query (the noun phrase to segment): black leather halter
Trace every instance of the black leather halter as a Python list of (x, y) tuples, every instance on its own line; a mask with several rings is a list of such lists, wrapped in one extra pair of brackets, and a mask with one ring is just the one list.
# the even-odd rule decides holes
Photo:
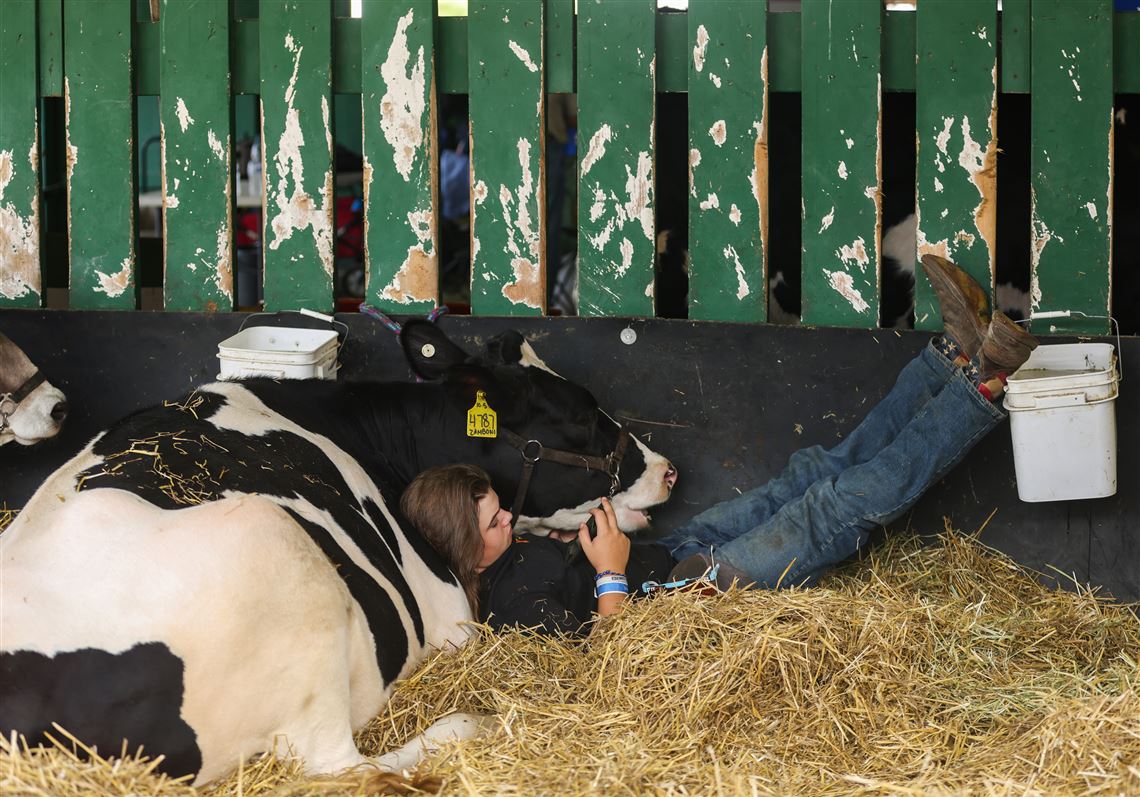
[(507, 429), (501, 429), (500, 433), (512, 447), (518, 450), (523, 460), (522, 474), (512, 507), (512, 527), (516, 523), (522, 508), (536, 463), (543, 460), (580, 468), (600, 471), (610, 476), (612, 482), (608, 496), (612, 497), (620, 488), (619, 468), (629, 441), (630, 434), (628, 428), (623, 424), (620, 428), (614, 450), (605, 456), (583, 454), (545, 447), (538, 440), (526, 439)]
[(22, 385), (13, 392), (5, 393), (0, 393), (0, 432), (6, 431), (9, 427), (9, 419), (16, 411), (20, 403), (41, 384), (47, 380), (41, 371), (36, 370)]

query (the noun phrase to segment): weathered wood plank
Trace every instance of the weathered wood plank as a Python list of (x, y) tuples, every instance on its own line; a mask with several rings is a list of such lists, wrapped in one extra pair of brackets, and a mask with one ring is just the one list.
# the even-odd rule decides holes
[(546, 309), (544, 165), (543, 4), (521, 0), (493, 2), (482, 0), (469, 5), (470, 142), (472, 195), (471, 212), (472, 267), (471, 306), (474, 314), (515, 315), (541, 314)]
[(1030, 89), (1031, 57), (1031, 0), (1003, 0), (1001, 15), (1001, 91), (1008, 93), (1027, 93)]
[(767, 230), (768, 171), (766, 118), (767, 96), (767, 62), (766, 15), (764, 5), (743, 0), (692, 5), (688, 15), (692, 57), (689, 62), (689, 249), (690, 253), (689, 319), (763, 322), (766, 318), (766, 268), (764, 246)]
[(64, 6), (65, 54), (65, 96), (68, 154), (68, 219), (70, 243), (70, 307), (78, 309), (134, 309), (136, 302), (135, 267), (135, 187), (133, 182), (134, 154), (131, 35), (134, 12), (132, 0), (91, 0), (81, 3), (70, 3)]
[(388, 310), (408, 311), (434, 308), (439, 294), (438, 274), (436, 116), (433, 45), (432, 0), (368, 0), (363, 9), (362, 39), (365, 45), (362, 74), (366, 270), (368, 302)]
[(162, 51), (160, 113), (161, 118), (164, 204), (164, 302), (166, 310), (232, 310), (234, 302), (232, 254), (233, 244), (231, 190), (231, 130), (229, 60), (229, 8), (227, 0), (163, 0), (161, 21)]
[(840, 3), (808, 3), (803, 7), (803, 87), (802, 98), (803, 204), (802, 316), (804, 323), (871, 328), (878, 325), (880, 226), (881, 89), (880, 74), (880, 27), (881, 3), (876, 0), (850, 0)]
[(34, 0), (13, 0), (0, 7), (0, 307), (39, 307), (43, 296), (40, 255), (38, 118), (37, 113), (37, 62), (36, 7)]
[(333, 147), (331, 125), (331, 6), (327, 3), (314, 3), (303, 0), (263, 0), (260, 9), (260, 51), (261, 113), (264, 166), (264, 293), (266, 309), (333, 308), (334, 210)]
[[(1061, 0), (1033, 0), (1031, 162), (1032, 228), (1030, 298), (1032, 310), (1072, 310), (1095, 316), (1109, 316), (1113, 109), (1112, 70), (1112, 2), (1105, 0), (1072, 3)], [(1034, 325), (1034, 332), (1106, 332), (1107, 320), (1075, 318)]]
[(545, 27), (546, 40), (544, 59), (546, 66), (546, 93), (574, 93), (574, 43), (575, 5), (574, 0), (544, 0), (546, 8)]
[(918, 50), (916, 106), (917, 146), (917, 239), (915, 294), (915, 321), (917, 329), (941, 329), (942, 321), (936, 296), (917, 261), (917, 257), (929, 253), (942, 255), (963, 268), (992, 294), (995, 261), (997, 193), (997, 17), (995, 0), (925, 0), (917, 10), (917, 42)]
[(583, 315), (653, 315), (655, 240), (654, 212), (653, 137), (655, 118), (655, 1), (612, 3), (589, 0), (579, 5), (578, 39), (579, 155), (579, 312)]
[(39, 46), (39, 83), (41, 96), (61, 97), (63, 93), (63, 15), (62, 0), (36, 0), (38, 7), (37, 35)]

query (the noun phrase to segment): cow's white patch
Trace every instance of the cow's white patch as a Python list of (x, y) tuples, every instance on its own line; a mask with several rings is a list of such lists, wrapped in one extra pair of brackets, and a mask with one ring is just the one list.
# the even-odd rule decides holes
[[(636, 438), (631, 436), (631, 441), (637, 445), (646, 462), (646, 469), (633, 485), (611, 497), (619, 529), (627, 533), (644, 530), (651, 524), (647, 510), (665, 501), (670, 493), (665, 481), (665, 475), (672, 466), (666, 458), (652, 451)], [(572, 508), (559, 510), (550, 516), (542, 518), (520, 516), (515, 527), (516, 531), (534, 533), (543, 537), (553, 530), (576, 530), (589, 517), (589, 510), (597, 506), (602, 496), (598, 496)]]

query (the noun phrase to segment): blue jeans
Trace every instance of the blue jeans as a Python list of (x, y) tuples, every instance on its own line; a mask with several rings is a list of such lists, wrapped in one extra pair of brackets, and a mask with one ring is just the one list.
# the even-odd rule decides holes
[(903, 369), (891, 391), (844, 441), (828, 451), (817, 445), (793, 453), (783, 472), (767, 484), (710, 508), (657, 541), (670, 548), (675, 560), (711, 549), (716, 557), (744, 572), (761, 587), (772, 588), (814, 583), (825, 572), (860, 549), (873, 528), (889, 523), (909, 509), (929, 487), (957, 464), (984, 435), (1004, 419), (1005, 413), (981, 395), (962, 371), (929, 345)]

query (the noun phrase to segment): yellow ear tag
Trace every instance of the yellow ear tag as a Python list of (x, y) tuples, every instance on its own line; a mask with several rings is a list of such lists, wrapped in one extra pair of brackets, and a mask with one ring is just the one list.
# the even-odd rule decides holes
[(485, 392), (480, 390), (477, 394), (474, 406), (469, 409), (467, 415), (467, 429), (466, 433), (468, 437), (485, 438), (497, 438), (497, 414), (487, 403)]

